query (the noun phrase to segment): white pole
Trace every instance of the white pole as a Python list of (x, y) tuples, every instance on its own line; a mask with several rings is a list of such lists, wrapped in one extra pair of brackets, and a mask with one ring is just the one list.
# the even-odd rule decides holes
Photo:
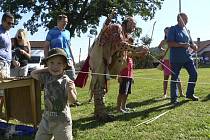
[(81, 49), (80, 47), (79, 56), (79, 62), (80, 64), (81, 56)]

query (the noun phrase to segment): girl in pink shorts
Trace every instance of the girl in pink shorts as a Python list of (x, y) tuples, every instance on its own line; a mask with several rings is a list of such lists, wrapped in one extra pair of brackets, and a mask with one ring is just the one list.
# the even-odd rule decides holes
[[(169, 80), (170, 75), (172, 74), (170, 62), (169, 60), (170, 56), (170, 51), (168, 47), (168, 45), (166, 41), (167, 35), (170, 28), (168, 27), (167, 26), (164, 30), (165, 36), (164, 40), (162, 40), (158, 47), (159, 48), (162, 50), (166, 51), (165, 52), (163, 56), (163, 62), (162, 60), (163, 64), (163, 66), (162, 64), (164, 76), (163, 87), (164, 93), (163, 97), (166, 98), (167, 96), (168, 78)], [(186, 97), (183, 94), (181, 83), (182, 82), (179, 82), (178, 87), (180, 94), (181, 97)]]

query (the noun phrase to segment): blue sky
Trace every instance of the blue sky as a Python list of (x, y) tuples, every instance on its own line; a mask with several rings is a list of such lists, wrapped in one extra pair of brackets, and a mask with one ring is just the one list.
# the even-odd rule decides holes
[[(191, 34), (193, 40), (197, 40), (198, 36), (202, 41), (206, 40), (210, 40), (210, 17), (209, 19), (208, 15), (210, 12), (209, 4), (210, 6), (210, 0), (201, 0), (197, 1), (193, 0), (182, 0), (181, 3), (181, 8), (182, 12), (185, 12), (188, 16), (188, 21), (187, 28), (190, 30)], [(141, 20), (141, 18), (137, 16), (135, 19), (137, 22), (137, 26), (142, 28), (144, 33), (140, 36), (145, 36), (147, 33), (150, 37), (151, 36), (153, 23), (156, 21), (156, 23), (153, 35), (153, 40), (150, 46), (152, 47), (156, 47), (163, 38), (164, 37), (163, 30), (166, 26), (171, 26), (177, 24), (176, 17), (179, 12), (179, 0), (165, 0), (162, 6), (161, 10), (157, 11), (153, 20), (149, 21), (146, 22)], [(79, 61), (79, 53), (80, 47), (82, 52), (81, 55), (81, 60), (85, 59), (87, 57), (88, 43), (89, 39), (88, 38), (88, 34), (85, 34), (81, 36), (83, 37), (77, 38), (79, 37), (72, 38), (72, 48), (76, 63), (77, 62)], [(41, 28), (40, 27), (39, 31), (32, 36), (29, 33), (29, 39), (34, 41), (37, 40), (45, 40), (46, 35), (47, 33), (48, 32)], [(24, 20), (26, 20), (27, 16), (27, 14), (24, 19), (21, 21), (19, 25), (15, 26), (15, 28), (11, 29), (10, 32), (11, 37), (14, 37), (15, 34), (18, 28), (23, 28), (22, 24)], [(98, 28), (99, 32), (105, 18), (101, 18), (101, 20), (100, 24)], [(2, 15), (2, 13), (0, 13), (0, 18)], [(91, 39), (92, 43), (93, 39)]]

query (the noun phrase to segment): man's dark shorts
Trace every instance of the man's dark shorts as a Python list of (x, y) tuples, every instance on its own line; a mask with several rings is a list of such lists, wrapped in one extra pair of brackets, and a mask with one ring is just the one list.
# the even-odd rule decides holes
[(119, 87), (119, 93), (122, 94), (126, 94), (124, 95), (131, 94), (131, 88), (132, 82), (132, 78), (122, 78), (122, 80)]

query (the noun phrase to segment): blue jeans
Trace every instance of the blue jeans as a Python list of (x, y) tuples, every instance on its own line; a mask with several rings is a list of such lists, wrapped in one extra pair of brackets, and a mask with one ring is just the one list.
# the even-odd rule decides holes
[[(177, 82), (174, 81), (178, 81), (178, 77), (180, 73), (181, 68), (184, 67), (187, 71), (189, 75), (189, 77), (188, 84), (186, 95), (186, 97), (188, 97), (193, 96), (194, 92), (195, 84), (197, 80), (197, 72), (194, 64), (193, 61), (187, 61), (189, 62), (181, 63), (171, 63), (171, 70), (173, 71), (171, 77), (171, 102), (173, 102), (177, 101), (178, 93), (178, 91)], [(189, 82), (191, 82), (193, 83), (189, 83)]]

